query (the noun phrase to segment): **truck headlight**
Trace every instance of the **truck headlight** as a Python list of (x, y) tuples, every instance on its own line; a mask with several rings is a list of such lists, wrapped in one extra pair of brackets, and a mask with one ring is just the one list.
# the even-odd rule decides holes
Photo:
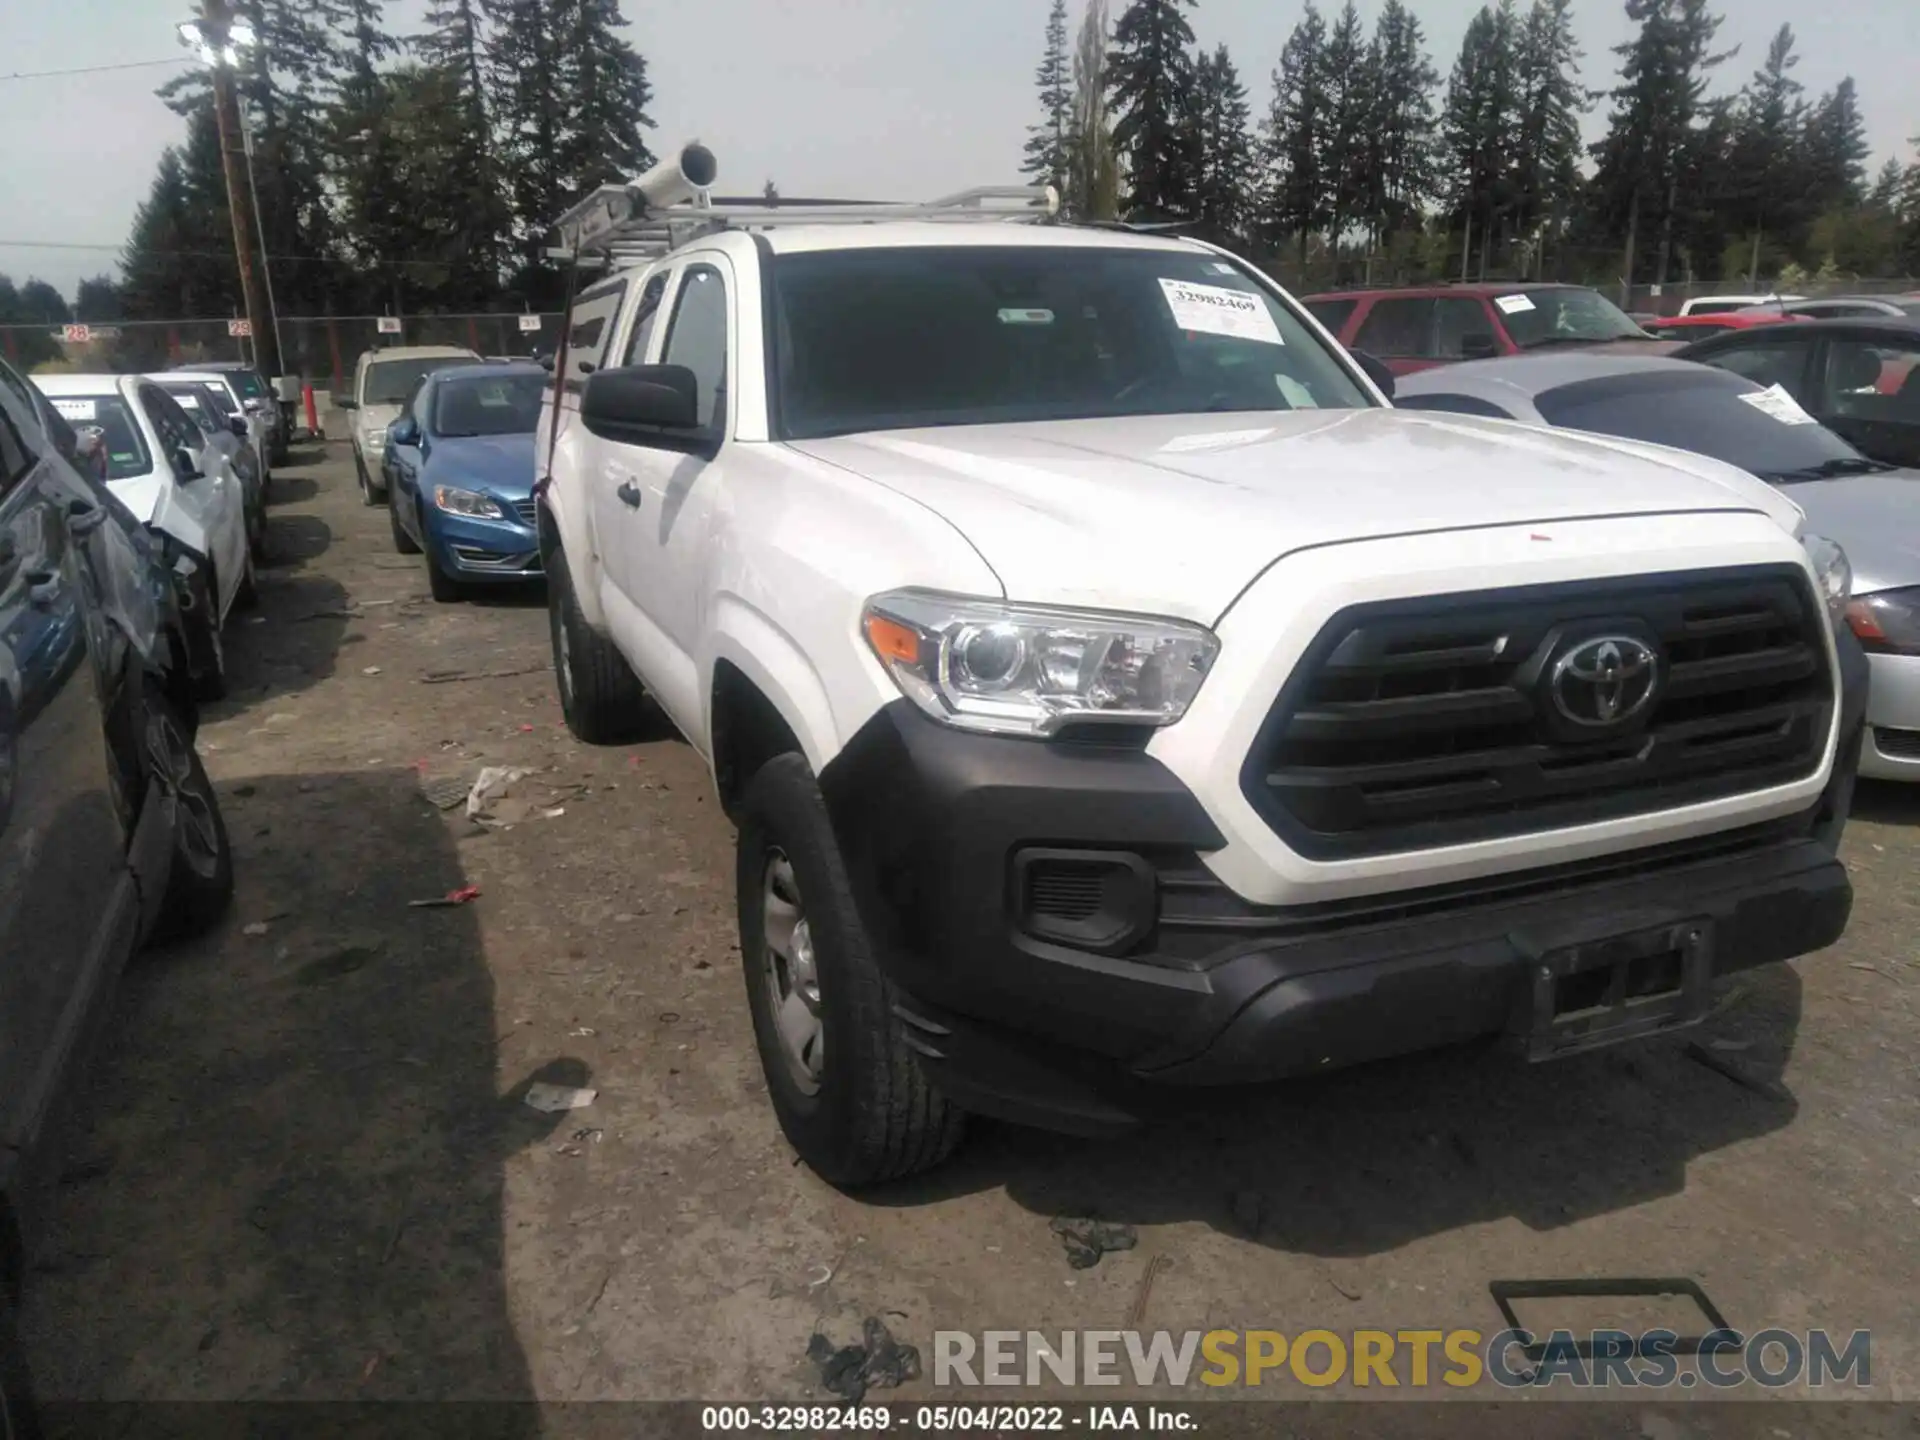
[(1013, 735), (1048, 736), (1070, 724), (1087, 722), (1163, 726), (1179, 720), (1195, 696), (1218, 650), (1217, 638), (1203, 627), (1176, 620), (1027, 606), (908, 590), (876, 596), (864, 608), (862, 627), (868, 643), (905, 695), (934, 719), (963, 729)]
[(1852, 574), (1850, 564), (1844, 551), (1836, 542), (1815, 534), (1807, 534), (1802, 538), (1823, 597), (1833, 619), (1837, 623), (1843, 620), (1851, 592)]
[(441, 485), (434, 488), (434, 502), (437, 508), (452, 514), (484, 519), (504, 519), (504, 513), (494, 500), (476, 492), (452, 486)]

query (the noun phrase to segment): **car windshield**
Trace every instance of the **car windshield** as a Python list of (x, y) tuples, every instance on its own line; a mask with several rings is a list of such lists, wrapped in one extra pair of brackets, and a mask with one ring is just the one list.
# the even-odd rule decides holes
[(1534, 405), (1551, 425), (1660, 444), (1705, 455), (1775, 481), (1814, 479), (1876, 467), (1832, 432), (1810, 419), (1782, 390), (1764, 388), (1729, 373), (1701, 367), (1696, 371), (1663, 367), (1565, 385), (1539, 394)]
[(233, 394), (224, 383), (218, 380), (204, 381), (181, 382), (193, 385), (203, 392), (212, 402), (219, 406), (222, 414), (228, 416), (240, 413), (240, 407)]
[(216, 408), (212, 400), (202, 387), (187, 385), (165, 385), (164, 389), (199, 426), (205, 433), (212, 434), (224, 428), (225, 412)]
[(1540, 289), (1495, 297), (1493, 302), (1515, 344), (1524, 350), (1557, 344), (1596, 343), (1625, 339), (1647, 338), (1645, 332), (1624, 312), (1595, 291), (1576, 287)]
[(249, 399), (265, 398), (269, 392), (261, 376), (254, 371), (246, 370), (225, 372), (238, 388), (242, 396)]
[(543, 372), (519, 374), (478, 376), (450, 376), (437, 381), (432, 404), (432, 430), (442, 437), (486, 436), (529, 433), (536, 429), (546, 377)]
[(992, 246), (858, 249), (782, 255), (773, 265), (780, 434), (795, 440), (879, 429), (1203, 412), (1358, 408), (1373, 402), (1308, 328), (1240, 267), (1209, 254), (1166, 250)]
[(401, 405), (407, 400), (422, 378), (433, 370), (460, 362), (461, 357), (439, 356), (374, 362), (368, 367), (361, 404), (366, 405)]
[(117, 394), (50, 397), (53, 407), (72, 427), (78, 436), (98, 436), (105, 459), (105, 479), (112, 481), (147, 475), (153, 468), (147, 444), (123, 397)]

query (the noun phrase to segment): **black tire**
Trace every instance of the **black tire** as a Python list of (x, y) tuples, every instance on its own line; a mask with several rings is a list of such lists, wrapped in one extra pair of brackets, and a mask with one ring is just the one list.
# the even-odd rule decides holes
[(368, 469), (365, 459), (356, 448), (354, 455), (358, 481), (363, 504), (370, 507), (380, 504), (386, 499), (386, 488), (382, 485), (378, 484)]
[(30, 1377), (16, 1328), (12, 1301), (0, 1289), (0, 1440), (39, 1440), (43, 1433), (38, 1417)]
[(412, 555), (420, 553), (420, 546), (405, 530), (398, 518), (398, 506), (396, 500), (390, 496), (388, 507), (392, 540), (395, 550), (401, 555)]
[[(424, 555), (431, 596), (437, 602), (446, 603), (457, 602), (464, 597), (463, 586), (440, 567), (431, 544), (420, 547)], [(421, 535), (427, 534), (423, 516), (420, 522)]]
[(199, 633), (191, 647), (196, 662), (200, 667), (194, 678), (194, 696), (199, 701), (218, 701), (226, 698), (229, 688), (225, 664), (224, 647), (217, 623), (211, 618), (212, 610), (206, 610), (187, 622), (198, 627)]
[(223, 916), (231, 902), (234, 886), (232, 849), (216, 793), (190, 737), (190, 729), (155, 685), (146, 689), (142, 744), (146, 783), (174, 796), (176, 823), (169, 878), (152, 939), (163, 942), (188, 938), (205, 932)]
[[(805, 757), (790, 752), (768, 761), (749, 782), (741, 810), (736, 877), (741, 953), (754, 1029), (770, 1098), (784, 1133), (803, 1161), (831, 1184), (850, 1188), (893, 1180), (930, 1169), (950, 1155), (963, 1135), (964, 1114), (933, 1087), (904, 1038), (904, 1027), (893, 1012), (893, 991), (877, 963), (874, 944), (859, 914), (823, 799)], [(792, 870), (817, 981), (818, 1074), (810, 1093), (778, 1034), (765, 921), (767, 874), (783, 859)]]
[(563, 551), (556, 546), (546, 560), (550, 639), (563, 714), (570, 732), (586, 744), (609, 745), (626, 743), (647, 734), (649, 704), (642, 684), (610, 639), (593, 630), (579, 610)]

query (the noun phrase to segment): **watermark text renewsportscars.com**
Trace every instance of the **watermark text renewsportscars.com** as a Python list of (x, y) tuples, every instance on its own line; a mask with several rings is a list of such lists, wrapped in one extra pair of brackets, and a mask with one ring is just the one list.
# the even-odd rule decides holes
[(1775, 1327), (1746, 1334), (1724, 1329), (1688, 1339), (1668, 1330), (1555, 1331), (1541, 1337), (1522, 1330), (1358, 1329), (1164, 1331), (1112, 1330), (934, 1332), (931, 1377), (935, 1386), (1303, 1387), (1310, 1390), (1493, 1386), (1512, 1389), (1562, 1385), (1581, 1389), (1850, 1387), (1864, 1390), (1872, 1385), (1871, 1332), (1792, 1331)]

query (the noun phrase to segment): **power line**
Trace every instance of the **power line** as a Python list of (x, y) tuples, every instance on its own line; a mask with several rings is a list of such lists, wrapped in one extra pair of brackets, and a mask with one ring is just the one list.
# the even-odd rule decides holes
[(164, 59), (32, 72), (16, 72), (0, 75), (0, 80), (22, 80), (96, 74), (170, 65), (184, 65), (192, 63), (191, 57), (172, 57)]
[[(0, 249), (27, 249), (79, 251), (123, 255), (128, 246), (95, 243), (0, 239)], [(275, 264), (312, 265), (342, 265), (366, 268), (367, 262), (340, 256), (304, 256), (275, 254), (265, 257)], [(233, 258), (231, 252), (175, 249), (143, 248), (137, 253), (171, 258), (229, 260)], [(392, 258), (379, 260), (376, 264), (404, 268), (444, 268), (454, 262), (446, 260)]]

